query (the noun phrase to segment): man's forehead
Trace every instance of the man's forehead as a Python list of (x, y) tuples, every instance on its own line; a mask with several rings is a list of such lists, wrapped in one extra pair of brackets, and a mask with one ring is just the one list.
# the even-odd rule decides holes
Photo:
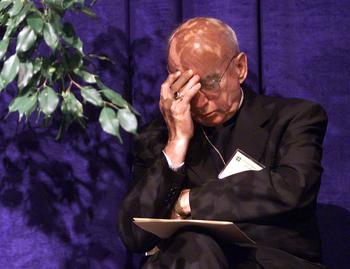
[(206, 65), (204, 64), (214, 65), (221, 62), (224, 57), (224, 54), (220, 46), (216, 44), (211, 45), (209, 44), (204, 44), (201, 42), (192, 42), (194, 43), (184, 45), (174, 46), (169, 52), (169, 66), (175, 66), (179, 67), (181, 66), (185, 68), (191, 68), (192, 65), (198, 66), (199, 65)]
[(209, 65), (212, 67), (222, 62), (223, 59), (227, 58), (232, 51), (229, 47), (228, 36), (228, 30), (223, 24), (216, 21), (208, 19), (204, 20), (198, 19), (200, 20), (194, 20), (186, 23), (179, 28), (170, 39), (169, 52), (169, 65), (178, 67), (181, 66), (187, 67), (192, 65), (198, 65), (206, 67), (202, 65)]

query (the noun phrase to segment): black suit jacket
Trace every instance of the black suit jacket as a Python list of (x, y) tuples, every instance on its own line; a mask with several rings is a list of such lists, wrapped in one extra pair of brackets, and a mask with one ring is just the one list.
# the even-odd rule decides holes
[(155, 121), (142, 131), (135, 145), (136, 153), (133, 173), (134, 178), (120, 211), (119, 220), (120, 236), (131, 251), (142, 252), (150, 249), (159, 242), (159, 238), (140, 229), (132, 223), (132, 217), (144, 217), (167, 218), (182, 188), (191, 188), (190, 203), (193, 219), (208, 219), (233, 221), (261, 246), (282, 251), (310, 261), (320, 262), (320, 244), (315, 215), (316, 203), (322, 171), (321, 163), (322, 153), (322, 144), (327, 124), (327, 115), (320, 105), (305, 100), (257, 95), (249, 90), (245, 90), (245, 98), (237, 118), (235, 126), (226, 147), (233, 153), (238, 147), (266, 166), (262, 171), (248, 171), (233, 175), (221, 180), (217, 178), (218, 172), (210, 158), (210, 148), (197, 125), (186, 158), (185, 167), (176, 172), (170, 170), (162, 151), (167, 141), (167, 128), (162, 120)]

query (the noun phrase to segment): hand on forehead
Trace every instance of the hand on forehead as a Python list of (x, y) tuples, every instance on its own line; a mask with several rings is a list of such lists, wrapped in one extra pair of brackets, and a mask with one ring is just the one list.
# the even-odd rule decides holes
[(195, 67), (200, 67), (203, 72), (208, 69), (212, 69), (221, 65), (225, 59), (231, 58), (236, 49), (231, 30), (223, 23), (217, 20), (205, 18), (194, 18), (181, 25), (174, 33), (170, 40), (169, 47), (169, 55), (168, 59), (169, 63), (170, 71), (181, 70), (183, 71)]

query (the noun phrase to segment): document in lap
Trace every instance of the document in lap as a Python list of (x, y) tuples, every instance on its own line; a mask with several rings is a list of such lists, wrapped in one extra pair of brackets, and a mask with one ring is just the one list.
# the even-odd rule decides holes
[[(256, 243), (250, 238), (233, 223), (226, 221), (204, 220), (198, 220), (188, 219), (182, 220), (166, 219), (144, 218), (134, 218), (134, 223), (144, 230), (152, 233), (163, 239), (168, 238), (179, 229), (187, 226), (196, 227), (208, 230), (224, 241), (240, 243)], [(243, 151), (238, 148), (234, 153), (231, 159), (218, 176), (219, 179), (223, 179), (227, 177), (241, 172), (253, 170), (254, 171), (261, 171), (265, 166), (260, 163)]]
[(208, 230), (208, 231), (213, 233), (214, 235), (223, 240), (229, 242), (246, 243), (255, 244), (255, 242), (250, 238), (233, 223), (226, 221), (200, 220), (185, 219), (183, 220), (167, 219), (145, 218), (133, 218), (135, 224), (145, 231), (150, 232), (154, 234), (163, 239), (168, 238), (179, 229), (185, 227), (196, 227)]
[(218, 176), (219, 179), (224, 179), (224, 178), (241, 172), (253, 170), (254, 171), (258, 171), (262, 170), (265, 166), (260, 163), (243, 151), (239, 149), (238, 149), (234, 152), (233, 156)]

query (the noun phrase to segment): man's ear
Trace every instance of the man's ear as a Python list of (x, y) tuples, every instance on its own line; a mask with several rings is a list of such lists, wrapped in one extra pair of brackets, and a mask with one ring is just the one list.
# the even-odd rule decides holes
[(239, 81), (241, 85), (245, 80), (247, 76), (248, 70), (248, 65), (246, 53), (242, 52), (238, 54), (236, 58), (236, 65), (238, 69)]

